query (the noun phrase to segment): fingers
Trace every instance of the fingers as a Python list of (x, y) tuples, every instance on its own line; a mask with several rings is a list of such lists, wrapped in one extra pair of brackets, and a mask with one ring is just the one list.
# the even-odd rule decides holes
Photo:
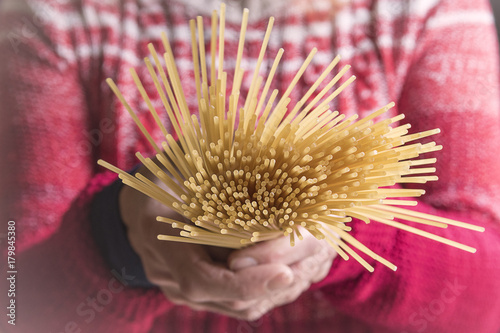
[(162, 288), (163, 292), (172, 303), (179, 305), (184, 305), (199, 311), (209, 311), (240, 319), (251, 321), (258, 319), (274, 308), (294, 301), (308, 288), (308, 284), (303, 281), (299, 281), (293, 283), (290, 287), (280, 290), (271, 296), (257, 300), (245, 301), (228, 301), (216, 302), (212, 301), (204, 302), (196, 302), (188, 298), (175, 284)]
[(268, 297), (277, 291), (289, 287), (294, 279), (292, 269), (286, 265), (274, 263), (258, 265), (235, 272), (228, 269), (226, 264), (212, 260), (212, 253), (202, 246), (189, 244), (161, 242), (161, 243), (145, 247), (143, 258), (146, 275), (150, 281), (161, 287), (167, 288), (173, 280), (177, 282), (179, 292), (183, 294), (185, 299), (195, 303), (230, 301), (249, 301)]
[(209, 261), (210, 259), (202, 245), (169, 242), (159, 241), (157, 240), (144, 246), (140, 255), (146, 275), (149, 281), (159, 286), (164, 286), (165, 283), (169, 284), (171, 280), (179, 281), (180, 278), (200, 260)]
[(318, 240), (307, 231), (303, 232), (304, 239), (296, 241), (292, 248), (288, 237), (282, 237), (269, 241), (258, 243), (252, 246), (233, 252), (229, 257), (228, 264), (231, 269), (236, 271), (243, 268), (264, 263), (279, 263), (289, 265), (302, 260), (321, 251), (325, 242)]
[[(162, 288), (165, 294), (173, 303), (188, 306), (196, 310), (210, 311), (245, 320), (256, 320), (275, 307), (292, 302), (300, 296), (311, 284), (324, 278), (328, 272), (332, 258), (325, 250), (325, 244), (304, 232), (304, 240), (297, 240), (295, 247), (291, 247), (287, 237), (261, 243), (246, 249), (230, 252), (226, 263), (228, 251), (224, 249), (214, 249), (192, 244), (161, 242), (151, 242), (144, 244), (141, 257), (143, 261), (148, 279)], [(157, 231), (154, 226), (148, 232)]]
[(261, 243), (243, 250), (230, 252), (226, 249), (212, 248), (191, 244), (184, 244), (158, 241), (155, 235), (162, 234), (178, 233), (168, 225), (156, 222), (153, 216), (160, 215), (182, 220), (182, 217), (173, 211), (166, 211), (164, 207), (151, 200), (132, 197), (125, 190), (121, 204), (124, 209), (131, 208), (127, 216), (127, 228), (130, 242), (141, 258), (148, 279), (160, 287), (168, 298), (174, 303), (188, 306), (194, 309), (216, 312), (233, 317), (248, 320), (257, 319), (275, 307), (293, 301), (300, 296), (317, 276), (324, 276), (327, 267), (310, 269), (308, 265), (315, 265), (311, 261), (322, 250), (322, 244), (305, 230), (303, 240), (297, 240), (296, 245), (292, 248), (287, 237)]
[(325, 277), (330, 267), (334, 252), (324, 248), (319, 252), (291, 265), (287, 265), (274, 263), (252, 266), (236, 271), (231, 271), (224, 265), (211, 260), (208, 252), (202, 247), (191, 251), (187, 248), (184, 249), (184, 258), (197, 258), (189, 264), (181, 265), (179, 271), (172, 275), (163, 274), (164, 279), (160, 285), (165, 294), (173, 303), (188, 306), (196, 310), (210, 311), (245, 320), (254, 320), (259, 318), (275, 307), (292, 302), (298, 298), (311, 284)]
[(189, 299), (197, 302), (218, 301), (247, 301), (257, 299), (264, 298), (272, 294), (277, 290), (283, 289), (289, 286), (293, 281), (293, 272), (288, 266), (279, 264), (269, 264), (259, 265), (235, 272), (229, 270), (222, 265), (207, 261), (199, 261), (196, 266), (193, 266), (185, 271), (182, 277), (178, 278), (180, 289)]
[(214, 302), (195, 302), (187, 298), (178, 288), (171, 287), (160, 288), (167, 298), (174, 304), (187, 306), (194, 310), (201, 311), (208, 311), (244, 320), (251, 320), (251, 315), (252, 309), (258, 301), (248, 302), (239, 302), (243, 304), (239, 306), (234, 306), (233, 302), (227, 304)]
[(325, 247), (319, 252), (301, 261), (291, 265), (291, 267), (294, 273), (294, 278), (297, 280), (309, 281), (309, 283), (314, 283), (318, 282), (322, 280), (327, 276), (332, 264), (333, 260), (337, 254), (335, 251), (330, 248)]

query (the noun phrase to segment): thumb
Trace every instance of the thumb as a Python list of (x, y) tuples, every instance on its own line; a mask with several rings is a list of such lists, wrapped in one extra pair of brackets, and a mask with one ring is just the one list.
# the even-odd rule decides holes
[(324, 246), (324, 241), (317, 240), (314, 236), (305, 234), (303, 240), (297, 240), (294, 246), (290, 246), (290, 241), (288, 237), (282, 237), (272, 240), (259, 243), (243, 249), (232, 252), (228, 259), (228, 265), (231, 270), (236, 271), (249, 267), (261, 264), (272, 263), (277, 263), (286, 265), (290, 265), (297, 262), (314, 255), (320, 252)]
[(272, 294), (276, 291), (290, 286), (294, 280), (294, 274), (292, 269), (286, 265), (276, 264), (266, 264), (249, 267), (235, 272), (228, 270), (222, 266), (211, 264), (207, 262), (200, 261), (197, 266), (196, 279), (194, 288), (197, 301), (224, 301), (233, 300), (237, 301), (246, 300), (253, 300), (262, 298)]
[(294, 281), (294, 274), (292, 269), (286, 265), (276, 264), (263, 264), (242, 269), (234, 273), (237, 277), (236, 281), (247, 287), (242, 288), (238, 286), (239, 291), (242, 292), (241, 299), (253, 299), (260, 298), (266, 295), (274, 294), (275, 291), (289, 287)]

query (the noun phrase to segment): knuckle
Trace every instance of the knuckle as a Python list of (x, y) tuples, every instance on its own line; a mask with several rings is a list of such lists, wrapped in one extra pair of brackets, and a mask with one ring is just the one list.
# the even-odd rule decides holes
[(295, 271), (295, 275), (299, 280), (303, 280), (307, 279), (312, 275), (316, 274), (317, 268), (310, 261), (306, 260), (298, 264)]
[(328, 257), (328, 253), (326, 250), (322, 250), (315, 255), (310, 258), (311, 265), (313, 265), (317, 267), (322, 265), (326, 262), (328, 262), (329, 256)]

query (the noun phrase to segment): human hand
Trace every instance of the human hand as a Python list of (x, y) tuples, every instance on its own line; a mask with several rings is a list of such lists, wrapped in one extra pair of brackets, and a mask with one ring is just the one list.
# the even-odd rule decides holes
[[(176, 234), (170, 226), (156, 221), (156, 216), (161, 216), (182, 221), (183, 217), (175, 212), (152, 199), (128, 187), (123, 187), (120, 194), (120, 211), (124, 222), (127, 228), (127, 232), (130, 243), (141, 259), (147, 278), (153, 283), (159, 286), (168, 299), (176, 304), (185, 305), (197, 310), (203, 310), (215, 312), (234, 317), (248, 320), (256, 318), (256, 314), (252, 311), (254, 307), (262, 308), (258, 305), (265, 301), (282, 289), (286, 289), (293, 281), (293, 272), (287, 265), (279, 263), (268, 263), (240, 270), (236, 272), (229, 269), (226, 263), (229, 250), (199, 245), (164, 241), (160, 241), (156, 238), (158, 234)], [(154, 177), (144, 168), (138, 171), (153, 181)]]
[(288, 266), (293, 272), (293, 282), (286, 288), (281, 289), (265, 301), (257, 305), (253, 310), (259, 317), (263, 315), (275, 307), (293, 302), (314, 283), (321, 281), (326, 277), (337, 254), (329, 244), (325, 241), (319, 241), (312, 235), (308, 232), (302, 232), (304, 239), (296, 241), (295, 246), (290, 246), (289, 237), (282, 237), (277, 239), (256, 244), (250, 247), (235, 251), (228, 257), (228, 264), (230, 268), (236, 272), (247, 270), (250, 267), (269, 264), (283, 264)]
[[(120, 210), (128, 231), (128, 236), (132, 246), (141, 258), (147, 278), (153, 283), (159, 286), (168, 299), (176, 304), (185, 305), (197, 310), (210, 311), (246, 320), (255, 320), (274, 307), (294, 301), (312, 283), (320, 280), (327, 274), (333, 258), (331, 251), (319, 242), (311, 235), (305, 235), (305, 239), (292, 248), (287, 238), (283, 238), (259, 244), (232, 253), (228, 250), (206, 246), (157, 240), (157, 234), (175, 234), (170, 226), (156, 221), (156, 216), (161, 216), (182, 221), (182, 216), (152, 199), (128, 187), (124, 187), (120, 195)], [(155, 179), (144, 169), (138, 171), (151, 179)]]

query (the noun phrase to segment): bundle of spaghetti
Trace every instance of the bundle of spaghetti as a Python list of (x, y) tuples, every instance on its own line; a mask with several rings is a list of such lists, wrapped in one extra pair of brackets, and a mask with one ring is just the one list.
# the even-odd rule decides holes
[[(157, 220), (180, 230), (179, 236), (158, 235), (158, 240), (175, 241), (225, 247), (237, 249), (259, 242), (286, 236), (293, 247), (297, 238), (302, 239), (302, 232), (309, 232), (320, 241), (327, 241), (345, 261), (351, 256), (372, 272), (374, 268), (358, 254), (354, 248), (394, 270), (396, 266), (373, 252), (349, 234), (352, 218), (367, 222), (374, 221), (407, 231), (473, 253), (476, 249), (405, 224), (395, 219), (445, 228), (449, 225), (479, 231), (483, 228), (465, 223), (413, 211), (397, 206), (414, 206), (417, 202), (409, 199), (421, 196), (426, 191), (419, 189), (407, 189), (396, 184), (435, 182), (434, 158), (423, 159), (418, 156), (443, 148), (433, 142), (424, 144), (414, 141), (439, 133), (438, 129), (408, 135), (409, 124), (396, 126), (405, 116), (401, 115), (378, 122), (373, 121), (395, 105), (391, 103), (359, 121), (356, 116), (348, 117), (329, 110), (329, 103), (356, 78), (351, 77), (331, 92), (350, 67), (346, 66), (328, 82), (323, 82), (339, 62), (339, 56), (333, 60), (301, 99), (289, 111), (290, 93), (317, 51), (312, 50), (288, 87), (278, 99), (278, 90), (270, 91), (271, 84), (284, 50), (280, 49), (266, 78), (259, 76), (274, 20), (270, 18), (253, 74), (249, 92), (244, 101), (240, 101), (240, 88), (244, 73), (241, 64), (249, 12), (244, 9), (232, 88), (227, 86), (227, 73), (223, 70), (224, 47), (225, 8), (222, 4), (219, 14), (214, 10), (211, 23), (210, 59), (206, 59), (203, 21), (201, 17), (190, 22), (193, 61), (199, 116), (190, 114), (167, 34), (161, 34), (165, 52), (162, 56), (150, 45), (151, 60), (147, 57), (144, 61), (179, 140), (167, 131), (134, 69), (130, 70), (137, 87), (165, 138), (158, 146), (111, 79), (107, 82), (157, 153), (154, 158), (144, 157), (139, 151), (136, 156), (158, 180), (153, 181), (138, 173), (132, 175), (102, 160), (99, 164), (117, 173), (124, 183), (160, 202), (185, 217), (185, 222), (158, 216)], [(209, 79), (207, 61), (211, 62)], [(321, 83), (325, 87), (318, 92)]]

